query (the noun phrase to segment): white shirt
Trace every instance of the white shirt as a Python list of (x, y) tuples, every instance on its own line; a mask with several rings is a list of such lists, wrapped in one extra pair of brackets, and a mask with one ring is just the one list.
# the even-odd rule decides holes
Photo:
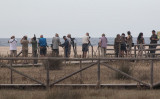
[(68, 38), (67, 39), (69, 43), (70, 46), (71, 44), (71, 38), (66, 37)]
[(82, 44), (88, 44), (90, 40), (89, 41), (89, 36), (84, 36), (82, 39)]
[(17, 40), (15, 39), (11, 39), (9, 40), (10, 46), (10, 50), (17, 50)]

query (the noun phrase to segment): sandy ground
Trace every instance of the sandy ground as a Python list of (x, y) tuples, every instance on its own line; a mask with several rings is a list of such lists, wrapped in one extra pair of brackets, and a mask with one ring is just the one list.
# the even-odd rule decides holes
[[(9, 47), (0, 47), (0, 55), (4, 56), (8, 56), (10, 53)], [(81, 46), (77, 46), (77, 54), (79, 58), (82, 54), (82, 47)], [(59, 50), (60, 54), (58, 55), (64, 56), (64, 49), (61, 47), (59, 47)], [(93, 50), (95, 56), (96, 53), (98, 56), (98, 51), (97, 46), (94, 46), (93, 48), (94, 52)], [(19, 53), (21, 51), (22, 47), (17, 47), (17, 53)], [(47, 48), (47, 53), (51, 53), (52, 51), (50, 47)], [(89, 54), (91, 57), (92, 52), (91, 54), (92, 51), (92, 49), (90, 46), (89, 48)], [(29, 47), (29, 55), (31, 55), (32, 51), (32, 47)], [(71, 57), (73, 57), (74, 56), (73, 47), (71, 50)]]
[[(10, 52), (9, 47), (0, 47), (0, 55), (5, 56), (9, 56)], [(98, 57), (99, 53), (98, 54), (99, 50), (98, 52), (98, 48), (99, 47), (95, 46), (93, 48), (93, 57)], [(82, 47), (81, 46), (77, 46), (77, 57), (81, 57), (82, 55)], [(64, 49), (61, 47), (59, 47), (59, 53), (60, 51), (59, 55), (61, 56), (64, 56)], [(87, 57), (92, 57), (92, 48), (90, 45), (89, 50)], [(112, 54), (107, 56), (112, 56), (114, 54), (114, 50), (107, 50), (107, 54)], [(32, 47), (29, 47), (29, 56), (33, 55), (32, 54)], [(21, 51), (22, 47), (17, 47), (17, 53), (19, 53)], [(47, 53), (51, 53), (52, 51), (50, 47), (47, 48)], [(72, 47), (71, 50), (71, 57), (74, 57), (74, 52)], [(113, 46), (107, 46), (107, 49), (113, 49)], [(156, 53), (160, 53), (160, 50), (158, 51), (156, 51)], [(159, 50), (160, 48), (160, 46), (157, 47)], [(132, 47), (132, 50), (134, 50), (134, 47)], [(148, 49), (148, 47), (145, 47), (145, 49)], [(132, 54), (134, 54), (134, 51), (132, 51)], [(148, 53), (148, 51), (145, 52)], [(138, 51), (137, 52), (138, 54)]]

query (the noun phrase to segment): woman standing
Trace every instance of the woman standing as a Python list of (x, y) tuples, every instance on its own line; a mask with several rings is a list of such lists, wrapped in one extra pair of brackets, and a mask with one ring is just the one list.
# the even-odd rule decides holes
[(118, 57), (120, 53), (120, 49), (121, 45), (120, 46), (121, 42), (121, 39), (120, 34), (117, 34), (117, 36), (114, 40), (114, 44), (115, 56)]
[(128, 36), (126, 37), (127, 45), (127, 55), (130, 55), (131, 56), (132, 42), (133, 44), (132, 36), (130, 31), (127, 32)]
[(142, 57), (143, 56), (143, 52), (144, 48), (143, 44), (145, 44), (143, 36), (143, 35), (142, 31), (140, 34), (139, 32), (139, 35), (137, 39), (138, 49), (138, 56)]

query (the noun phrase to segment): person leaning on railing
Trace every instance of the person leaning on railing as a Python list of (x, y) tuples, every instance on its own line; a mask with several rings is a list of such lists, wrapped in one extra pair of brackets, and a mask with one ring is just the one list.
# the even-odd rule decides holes
[[(155, 30), (152, 30), (152, 34), (150, 38), (150, 44), (157, 44), (158, 39), (159, 40), (157, 35), (156, 34)], [(148, 47), (152, 50), (150, 50), (151, 57), (155, 57), (155, 54), (157, 45), (151, 45)]]

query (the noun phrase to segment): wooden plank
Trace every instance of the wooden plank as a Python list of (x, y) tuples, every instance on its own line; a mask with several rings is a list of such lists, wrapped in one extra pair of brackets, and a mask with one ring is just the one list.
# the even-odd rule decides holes
[(151, 61), (150, 72), (150, 87), (152, 90), (153, 86), (153, 61)]

